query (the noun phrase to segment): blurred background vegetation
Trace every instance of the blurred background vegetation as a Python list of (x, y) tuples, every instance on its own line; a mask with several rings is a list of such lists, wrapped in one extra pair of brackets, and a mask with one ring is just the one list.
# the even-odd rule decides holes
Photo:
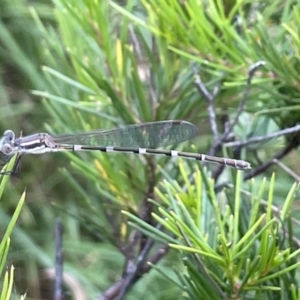
[[(200, 129), (195, 140), (176, 145), (173, 149), (202, 153), (207, 153), (213, 142), (207, 101), (197, 89), (194, 82), (196, 68), (208, 92), (220, 87), (214, 101), (214, 106), (221, 134), (227, 120), (233, 120), (244, 93), (250, 66), (260, 60), (266, 63), (254, 75), (242, 112), (232, 133), (236, 140), (242, 141), (297, 125), (300, 113), (299, 62), (300, 1), (220, 1), (216, 0), (118, 1), (63, 0), (43, 1), (2, 0), (0, 14), (0, 132), (10, 129), (17, 133), (29, 134), (46, 131), (53, 134), (101, 128), (108, 129), (127, 124), (176, 119), (192, 122)], [(298, 133), (245, 147), (236, 153), (232, 148), (219, 147), (216, 155), (242, 158), (252, 163), (252, 173), (238, 173), (234, 169), (224, 168), (214, 177), (215, 165), (208, 165), (199, 173), (200, 162), (173, 160), (163, 157), (145, 157), (133, 155), (93, 153), (75, 154), (69, 153), (22, 157), (21, 170), (8, 180), (1, 200), (0, 219), (3, 234), (22, 194), (26, 188), (25, 202), (11, 238), (10, 248), (6, 264), (15, 266), (14, 294), (27, 294), (27, 299), (52, 299), (52, 272), (54, 264), (54, 226), (57, 216), (62, 218), (64, 229), (63, 237), (64, 269), (69, 279), (64, 286), (64, 299), (115, 299), (99, 297), (123, 277), (131, 258), (136, 258), (147, 241), (146, 236), (160, 240), (149, 249), (153, 256), (165, 242), (175, 243), (177, 235), (170, 227), (171, 236), (158, 236), (160, 230), (154, 231), (144, 224), (156, 224), (155, 220), (148, 220), (149, 199), (157, 200), (160, 205), (173, 208), (178, 198), (190, 209), (189, 221), (198, 219), (203, 235), (217, 235), (211, 218), (222, 213), (230, 219), (229, 207), (236, 223), (241, 220), (229, 199), (237, 205), (240, 195), (246, 204), (240, 205), (241, 215), (248, 220), (250, 205), (264, 198), (270, 200), (268, 205), (289, 206), (292, 198), (293, 217), (298, 218), (298, 191), (287, 196), (299, 173)], [(153, 270), (143, 276), (136, 276), (126, 294), (127, 299), (208, 299), (204, 293), (196, 294), (197, 287), (190, 285), (179, 276), (192, 266), (184, 265), (182, 252), (163, 248), (166, 253), (153, 262), (160, 264), (160, 270)], [(291, 278), (296, 287), (299, 282), (296, 272), (267, 285), (286, 287), (285, 292), (266, 293), (267, 299), (291, 299)], [(228, 203), (228, 207), (213, 212), (207, 207), (213, 204), (214, 184), (227, 184), (227, 188), (215, 196)], [(283, 152), (284, 169), (276, 164), (260, 169), (263, 162)], [(196, 269), (188, 275), (196, 282), (201, 280), (200, 271)], [(238, 286), (220, 288), (228, 295), (233, 295)], [(210, 289), (210, 299), (220, 299), (218, 291)], [(250, 294), (241, 299), (263, 299), (255, 293)], [(287, 228), (297, 237), (298, 230), (288, 222)], [(169, 193), (168, 200), (160, 195), (157, 188)], [(204, 206), (195, 213), (194, 201)], [(248, 179), (256, 177), (251, 183), (242, 181), (243, 174)], [(240, 236), (250, 228), (240, 226)], [(187, 233), (181, 243), (189, 246)], [(145, 235), (138, 235), (135, 230), (137, 226)], [(259, 210), (250, 216), (259, 219)], [(145, 223), (135, 220), (133, 216), (139, 216)], [(189, 186), (188, 177), (197, 187)], [(298, 290), (293, 294), (297, 300), (300, 294)], [(169, 187), (164, 179), (176, 185)], [(292, 249), (294, 244), (290, 239), (288, 246)], [(277, 174), (271, 181), (272, 171)], [(262, 185), (264, 176), (269, 179)], [(220, 278), (225, 275), (218, 269)], [(134, 223), (129, 225), (128, 218)]]

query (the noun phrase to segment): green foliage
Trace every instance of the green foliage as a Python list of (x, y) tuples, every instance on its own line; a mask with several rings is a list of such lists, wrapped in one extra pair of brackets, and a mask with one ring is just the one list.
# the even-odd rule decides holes
[[(209, 91), (222, 84), (214, 103), (217, 117), (225, 115), (232, 120), (244, 91), (249, 65), (259, 60), (266, 60), (266, 67), (255, 74), (242, 114), (234, 131), (236, 139), (245, 140), (250, 136), (260, 136), (297, 123), (299, 119), (299, 61), (299, 1), (266, 1), (253, 4), (248, 1), (155, 1), (128, 1), (123, 5), (116, 1), (77, 1), (55, 0), (52, 5), (44, 1), (31, 1), (31, 6), (21, 0), (3, 1), (0, 26), (1, 98), (1, 129), (12, 128), (25, 135), (46, 130), (52, 134), (100, 128), (106, 129), (126, 124), (168, 119), (185, 119), (195, 124), (201, 132), (193, 141), (194, 147), (186, 143), (171, 148), (205, 153), (211, 143), (211, 129), (208, 123), (207, 104), (194, 86), (194, 72), (190, 63), (197, 63), (202, 80)], [(67, 153), (23, 158), (21, 173), (6, 185), (0, 212), (1, 227), (8, 219), (26, 185), (28, 191), (27, 202), (15, 227), (9, 259), (26, 274), (26, 282), (19, 278), (14, 284), (17, 291), (29, 289), (30, 296), (37, 299), (39, 286), (43, 285), (39, 271), (53, 266), (53, 220), (58, 214), (63, 218), (64, 226), (65, 271), (89, 298), (95, 298), (121, 278), (125, 258), (139, 255), (139, 243), (130, 248), (134, 227), (157, 241), (152, 252), (167, 242), (172, 250), (158, 266), (154, 264), (153, 271), (140, 278), (128, 293), (128, 299), (165, 299), (170, 298), (219, 299), (223, 296), (257, 299), (299, 298), (296, 253), (292, 240), (298, 233), (289, 215), (292, 198), (298, 193), (291, 177), (279, 169), (269, 182), (260, 177), (248, 184), (242, 182), (242, 174), (227, 168), (217, 182), (211, 181), (213, 166), (198, 170), (194, 163), (158, 158), (117, 154), (79, 154)], [(243, 149), (241, 155), (256, 167), (285, 146), (285, 138), (279, 138)], [(280, 219), (289, 225), (287, 247), (280, 247), (282, 225), (274, 215), (274, 204), (281, 206)], [(140, 219), (150, 197), (153, 208), (152, 221), (163, 225), (163, 231)], [(300, 168), (296, 152), (288, 164), (296, 171)], [(219, 155), (233, 156), (233, 150), (224, 148)], [(218, 193), (213, 188), (225, 182), (227, 188)], [(8, 244), (4, 242), (4, 256), (1, 265), (4, 269)], [(272, 173), (267, 171), (263, 175), (270, 179)], [(299, 217), (295, 209), (292, 216)], [(260, 212), (265, 203), (265, 213)]]
[[(273, 197), (275, 175), (271, 179), (267, 202), (264, 215), (259, 208), (261, 198), (266, 188), (266, 181), (263, 180), (258, 190), (250, 194), (244, 190), (241, 184), (241, 172), (237, 176), (234, 195), (225, 191), (217, 196), (214, 192), (214, 182), (206, 180), (207, 173), (196, 169), (193, 178), (193, 184), (190, 183), (183, 164), (181, 162), (180, 169), (182, 177), (186, 179), (184, 186), (179, 186), (176, 181), (164, 180), (156, 191), (158, 200), (152, 202), (157, 208), (157, 212), (153, 214), (154, 219), (163, 226), (164, 230), (153, 227), (125, 211), (123, 212), (131, 221), (131, 225), (159, 242), (168, 242), (170, 248), (178, 252), (178, 261), (182, 262), (185, 267), (178, 271), (178, 266), (174, 263), (174, 271), (178, 278), (169, 278), (172, 282), (179, 286), (184, 297), (190, 299), (232, 299), (240, 298), (245, 299), (267, 299), (272, 294), (272, 299), (278, 298), (293, 299), (293, 287), (296, 279), (292, 280), (294, 272), (299, 267), (299, 263), (295, 260), (300, 250), (292, 250), (293, 247), (284, 249), (279, 239), (282, 224), (279, 220), (284, 221), (289, 218), (289, 212), (297, 185), (292, 186), (283, 204), (284, 208), (278, 217), (274, 216)], [(164, 274), (163, 268), (155, 267), (156, 270)], [(254, 182), (250, 184), (256, 189)]]
[[(11, 299), (14, 283), (14, 266), (11, 266), (10, 269), (4, 272), (7, 262), (7, 258), (9, 250), (10, 242), (10, 236), (12, 232), (21, 211), (25, 198), (25, 192), (24, 192), (18, 203), (13, 215), (12, 216), (10, 221), (7, 226), (7, 228), (1, 240), (0, 247), (0, 274), (2, 274), (1, 282), (0, 286), (1, 286), (0, 300)], [(7, 181), (9, 177), (5, 176), (1, 176), (0, 181), (0, 198), (2, 197), (3, 191)], [(7, 168), (11, 168), (16, 160), (12, 159), (10, 163), (7, 166)], [(19, 298), (23, 300), (23, 297)]]

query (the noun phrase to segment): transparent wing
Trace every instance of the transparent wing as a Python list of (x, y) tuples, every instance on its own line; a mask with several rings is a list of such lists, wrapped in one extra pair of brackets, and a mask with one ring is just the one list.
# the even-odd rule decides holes
[(183, 121), (171, 120), (173, 121), (166, 121), (146, 123), (131, 125), (109, 130), (98, 130), (87, 132), (81, 132), (73, 134), (59, 135), (53, 137), (54, 142), (62, 144), (76, 144), (92, 146), (100, 146), (107, 147), (105, 146), (120, 147), (129, 147), (136, 148), (134, 147), (149, 148), (156, 148), (179, 143), (192, 138), (196, 135), (197, 129), (193, 124)]

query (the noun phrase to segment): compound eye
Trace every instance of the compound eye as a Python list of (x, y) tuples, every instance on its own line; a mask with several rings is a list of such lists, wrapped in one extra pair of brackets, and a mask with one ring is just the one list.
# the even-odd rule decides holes
[(8, 143), (4, 144), (1, 148), (1, 152), (6, 155), (12, 154), (13, 150), (13, 147), (9, 144)]
[(15, 135), (13, 131), (11, 130), (6, 130), (3, 135), (4, 136), (6, 140), (11, 142), (15, 140)]

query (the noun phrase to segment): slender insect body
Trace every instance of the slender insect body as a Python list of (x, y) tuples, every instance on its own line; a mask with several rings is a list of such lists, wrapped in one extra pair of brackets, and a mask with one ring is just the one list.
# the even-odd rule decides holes
[[(218, 157), (195, 153), (181, 152), (174, 150), (155, 149), (157, 148), (188, 140), (196, 135), (197, 129), (193, 124), (183, 121), (176, 121), (167, 121), (130, 125), (110, 130), (98, 130), (74, 134), (53, 136), (46, 133), (39, 133), (23, 137), (15, 138), (15, 134), (10, 130), (5, 131), (0, 141), (0, 166), (5, 166), (14, 154), (40, 154), (49, 152), (72, 151), (90, 151), (115, 152), (156, 155), (163, 155), (173, 157), (181, 157), (187, 159), (192, 159), (225, 165), (236, 169), (245, 170), (251, 168), (249, 163), (245, 161)], [(1, 174), (7, 174), (11, 172), (5, 172)]]

